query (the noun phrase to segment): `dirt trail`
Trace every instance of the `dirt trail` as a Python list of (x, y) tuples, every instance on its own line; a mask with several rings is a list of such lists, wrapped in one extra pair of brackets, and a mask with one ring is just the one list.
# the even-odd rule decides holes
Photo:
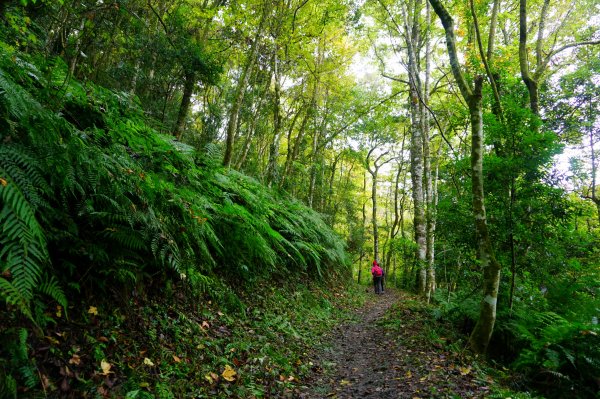
[[(462, 365), (455, 354), (446, 350), (438, 343), (434, 343), (424, 333), (424, 316), (402, 304), (411, 299), (407, 294), (386, 290), (385, 294), (377, 296), (372, 294), (365, 306), (356, 312), (356, 321), (336, 328), (333, 332), (326, 350), (314, 356), (313, 376), (309, 379), (299, 397), (303, 399), (330, 398), (342, 399), (353, 398), (375, 398), (379, 399), (396, 398), (475, 398), (484, 397), (487, 389), (485, 382), (475, 381), (475, 377), (468, 366)], [(385, 327), (380, 324), (387, 312), (394, 312), (394, 319), (400, 319), (400, 328)]]

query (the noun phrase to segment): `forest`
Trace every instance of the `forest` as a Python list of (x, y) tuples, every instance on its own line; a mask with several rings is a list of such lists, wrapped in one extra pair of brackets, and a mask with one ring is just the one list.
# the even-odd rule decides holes
[[(600, 398), (600, 13), (599, 1), (503, 0), (8, 0), (0, 2), (0, 399), (9, 398)], [(385, 270), (385, 293), (375, 296), (371, 273), (374, 259)]]

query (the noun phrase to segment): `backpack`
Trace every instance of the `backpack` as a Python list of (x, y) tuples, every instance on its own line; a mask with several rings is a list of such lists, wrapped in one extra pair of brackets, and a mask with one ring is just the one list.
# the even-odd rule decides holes
[(374, 269), (374, 276), (379, 277), (383, 276), (382, 275), (382, 269), (378, 266), (377, 265)]

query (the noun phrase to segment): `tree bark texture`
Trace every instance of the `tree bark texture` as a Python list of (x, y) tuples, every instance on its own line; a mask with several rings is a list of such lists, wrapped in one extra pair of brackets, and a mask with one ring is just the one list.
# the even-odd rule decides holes
[(500, 266), (495, 259), (490, 239), (484, 202), (483, 161), (483, 138), (482, 93), (483, 77), (477, 77), (473, 94), (469, 100), (469, 108), (472, 134), (471, 147), (471, 169), (473, 214), (475, 221), (478, 245), (478, 259), (483, 272), (483, 292), (484, 298), (481, 303), (479, 318), (474, 329), (471, 334), (470, 339), (471, 347), (478, 353), (485, 353), (492, 335), (496, 317), (497, 300), (500, 278)]
[(409, 1), (409, 9), (404, 19), (406, 42), (408, 52), (409, 98), (411, 121), (411, 147), (410, 151), (411, 161), (411, 175), (414, 212), (414, 235), (417, 246), (416, 253), (416, 259), (418, 274), (418, 293), (426, 295), (427, 275), (427, 232), (425, 212), (425, 196), (423, 184), (424, 177), (423, 130), (423, 107), (420, 100), (421, 92), (419, 47), (420, 35), (420, 18), (421, 0)]

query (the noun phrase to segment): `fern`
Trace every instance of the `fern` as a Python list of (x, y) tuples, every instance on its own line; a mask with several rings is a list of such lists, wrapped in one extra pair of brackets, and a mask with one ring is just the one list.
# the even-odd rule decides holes
[(38, 385), (39, 381), (35, 364), (29, 359), (27, 343), (28, 335), (28, 331), (24, 328), (17, 328), (0, 331), (0, 398), (17, 398), (17, 386), (22, 385), (31, 389)]
[(6, 73), (0, 69), (0, 104), (4, 105), (5, 109), (11, 117), (17, 120), (24, 119), (32, 111), (32, 107), (39, 111), (41, 107), (38, 102), (33, 99), (21, 86), (14, 83), (10, 77), (8, 77)]
[(35, 216), (34, 211), (19, 189), (10, 181), (6, 186), (0, 186), (0, 198), (4, 204), (3, 209), (0, 213), (0, 224), (1, 230), (0, 243), (3, 247), (0, 251), (0, 260), (3, 270), (8, 270), (12, 277), (12, 284), (4, 279), (0, 289), (7, 302), (17, 305), (21, 311), (28, 315), (31, 313), (25, 308), (32, 298), (34, 289), (38, 283), (42, 272), (42, 268), (47, 259), (44, 236)]
[(40, 292), (56, 300), (63, 308), (67, 313), (67, 299), (55, 276), (46, 276), (43, 281), (38, 288), (39, 292)]

